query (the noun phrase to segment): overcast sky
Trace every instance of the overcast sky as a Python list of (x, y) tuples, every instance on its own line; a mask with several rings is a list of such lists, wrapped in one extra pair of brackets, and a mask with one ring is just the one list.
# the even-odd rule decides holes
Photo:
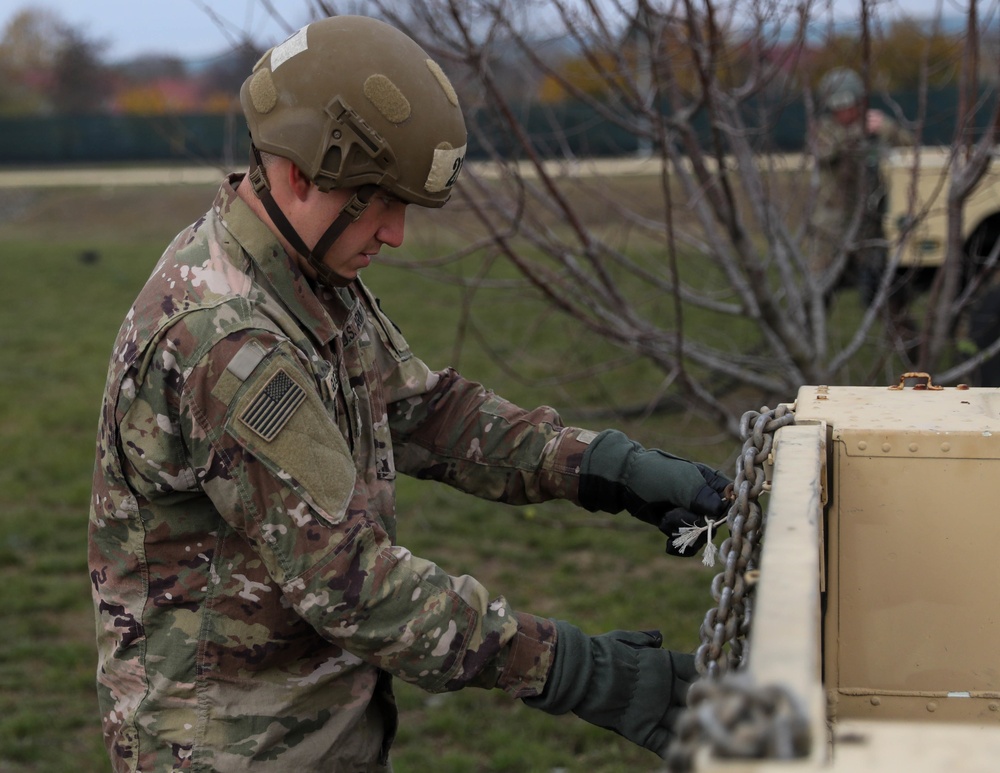
[[(0, 0), (0, 31), (20, 10), (47, 8), (75, 26), (87, 37), (107, 43), (105, 55), (108, 60), (116, 61), (147, 53), (165, 53), (188, 59), (213, 56), (228, 49), (234, 39), (239, 39), (247, 33), (256, 40), (271, 44), (287, 38), (286, 28), (271, 17), (257, 0), (98, 0)], [(307, 21), (305, 0), (274, 0), (271, 5), (283, 10), (288, 27), (293, 31)], [(219, 18), (214, 21), (207, 8)]]
[[(269, 45), (279, 42), (306, 21), (306, 0), (272, 0), (271, 5), (284, 10), (286, 26), (276, 22), (263, 8), (258, 0), (0, 0), (0, 31), (15, 13), (26, 8), (48, 8), (75, 26), (89, 38), (106, 42), (105, 59), (116, 61), (147, 53), (165, 53), (188, 59), (208, 58), (228, 49), (232, 41), (249, 35), (258, 42)], [(899, 12), (900, 8), (913, 15), (931, 14), (937, 6), (937, 0), (879, 0), (882, 12)], [(819, 0), (831, 3), (842, 12), (856, 15), (860, 0)], [(943, 0), (945, 12), (962, 12), (969, 0)], [(352, 4), (343, 0), (333, 0), (334, 7), (347, 8)], [(211, 8), (219, 21), (215, 22), (205, 8)], [(993, 2), (981, 2), (982, 9)]]

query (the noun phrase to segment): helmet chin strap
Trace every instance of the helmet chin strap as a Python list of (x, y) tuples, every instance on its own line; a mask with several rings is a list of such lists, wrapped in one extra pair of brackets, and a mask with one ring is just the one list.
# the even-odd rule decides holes
[(249, 176), (253, 189), (278, 231), (299, 254), (304, 257), (315, 272), (319, 281), (332, 288), (348, 286), (352, 280), (342, 277), (322, 262), (322, 258), (349, 225), (357, 220), (368, 206), (379, 186), (373, 184), (361, 186), (342, 208), (337, 216), (312, 249), (307, 246), (285, 215), (273, 197), (259, 151), (251, 141), (251, 160)]

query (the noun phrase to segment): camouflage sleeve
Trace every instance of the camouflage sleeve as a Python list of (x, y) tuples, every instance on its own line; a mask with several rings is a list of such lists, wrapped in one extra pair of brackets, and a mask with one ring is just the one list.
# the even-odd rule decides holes
[(884, 120), (882, 129), (880, 133), (881, 137), (886, 144), (891, 147), (908, 146), (913, 144), (915, 139), (912, 133), (895, 120), (887, 116)]
[(461, 490), (483, 498), (516, 505), (562, 498), (579, 504), (579, 468), (583, 453), (596, 432), (564, 426), (556, 410), (546, 406), (526, 411), (450, 369), (436, 373), (414, 355), (403, 335), (385, 314), (376, 299), (362, 286), (371, 303), (377, 337), (376, 356), (386, 399), (396, 470), (412, 476), (442, 481)]
[(522, 504), (560, 498), (579, 504), (579, 469), (583, 453), (595, 432), (564, 426), (557, 412), (547, 405), (526, 411), (450, 369), (434, 375), (433, 388), (423, 392), (408, 394), (389, 405), (389, 419), (393, 434), (395, 461), (398, 470), (417, 477), (438, 480), (478, 497), (512, 504)]
[(453, 577), (390, 540), (377, 515), (366, 511), (366, 498), (357, 492), (355, 463), (344, 438), (324, 406), (319, 388), (296, 349), (279, 337), (257, 331), (231, 334), (198, 360), (182, 380), (178, 417), (192, 472), (236, 537), (247, 542), (294, 609), (326, 638), (336, 642), (354, 656), (431, 691), (456, 689), (466, 685), (495, 686), (522, 697), (540, 692), (550, 666), (556, 631), (548, 621), (514, 612), (502, 596), (491, 600), (485, 588), (472, 577)]

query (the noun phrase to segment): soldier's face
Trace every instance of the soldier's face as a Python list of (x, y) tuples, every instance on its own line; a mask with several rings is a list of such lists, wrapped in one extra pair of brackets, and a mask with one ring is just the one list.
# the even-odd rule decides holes
[(849, 107), (833, 111), (834, 120), (842, 126), (846, 126), (858, 121), (860, 114), (860, 106), (856, 105), (852, 105)]
[[(358, 220), (350, 224), (331, 246), (321, 260), (339, 276), (348, 281), (355, 279), (361, 270), (368, 267), (383, 246), (399, 247), (404, 239), (406, 203), (386, 192), (378, 191)], [(341, 208), (355, 192), (352, 188), (317, 194), (308, 226), (309, 233), (301, 234), (308, 245), (315, 244), (339, 213)]]

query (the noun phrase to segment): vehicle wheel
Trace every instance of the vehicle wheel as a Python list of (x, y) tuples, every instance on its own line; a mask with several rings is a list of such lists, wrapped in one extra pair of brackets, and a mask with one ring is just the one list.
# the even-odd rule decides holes
[(876, 295), (885, 269), (885, 253), (881, 250), (869, 250), (860, 251), (856, 258), (856, 273), (859, 298), (863, 308), (869, 307)]
[[(975, 343), (979, 350), (986, 348), (1000, 336), (1000, 286), (995, 285), (984, 291), (974, 304), (969, 314), (969, 337)], [(985, 361), (980, 365), (977, 382), (980, 386), (991, 387), (1000, 387), (1000, 353)]]
[(1000, 238), (1000, 214), (994, 214), (980, 223), (966, 241), (963, 248), (964, 256), (962, 283), (966, 286), (984, 271), (992, 252)]

